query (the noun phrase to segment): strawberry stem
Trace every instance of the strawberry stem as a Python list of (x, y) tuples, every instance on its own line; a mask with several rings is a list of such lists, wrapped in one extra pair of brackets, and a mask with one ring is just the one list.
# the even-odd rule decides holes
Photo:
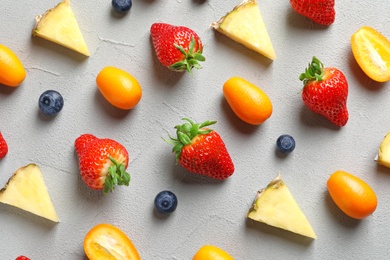
[(202, 51), (201, 44), (199, 41), (197, 44), (198, 48), (197, 52), (194, 53), (195, 46), (196, 42), (194, 36), (192, 36), (188, 49), (188, 53), (182, 46), (176, 44), (174, 45), (184, 56), (183, 60), (177, 62), (169, 66), (170, 70), (180, 71), (187, 70), (191, 75), (192, 73), (192, 68), (196, 68), (198, 69), (202, 68), (198, 62), (201, 61), (205, 61), (205, 57), (202, 55)]
[(124, 185), (128, 186), (130, 181), (130, 177), (129, 173), (126, 172), (125, 165), (123, 164), (118, 164), (118, 163), (113, 157), (109, 156), (108, 157), (114, 165), (109, 166), (108, 171), (108, 173), (105, 180), (105, 184), (103, 190), (105, 194), (113, 191), (116, 185)]
[(304, 73), (300, 74), (299, 79), (304, 82), (302, 83), (305, 85), (313, 81), (321, 81), (323, 80), (324, 72), (324, 66), (319, 59), (317, 59), (314, 55), (310, 64), (309, 62), (308, 68), (306, 68)]

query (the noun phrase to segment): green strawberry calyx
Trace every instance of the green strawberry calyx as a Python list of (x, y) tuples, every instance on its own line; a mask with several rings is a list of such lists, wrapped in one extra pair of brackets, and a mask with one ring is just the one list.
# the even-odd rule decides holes
[(185, 56), (182, 60), (175, 63), (169, 66), (170, 69), (176, 71), (182, 71), (187, 70), (191, 75), (192, 71), (192, 68), (200, 69), (202, 68), (200, 64), (197, 62), (201, 61), (205, 61), (205, 57), (202, 55), (202, 51), (201, 44), (199, 41), (197, 45), (198, 49), (195, 53), (194, 51), (196, 42), (194, 36), (192, 36), (189, 46), (188, 51), (185, 50), (182, 46), (175, 44), (173, 45)]
[(122, 164), (118, 164), (118, 163), (113, 157), (109, 156), (108, 157), (111, 161), (113, 163), (112, 165), (108, 167), (108, 172), (105, 179), (105, 184), (103, 190), (104, 193), (106, 194), (113, 191), (116, 185), (123, 185), (128, 186), (130, 181), (130, 177), (129, 173), (126, 172), (125, 165), (121, 163)]
[(216, 121), (206, 121), (200, 124), (196, 123), (191, 120), (187, 118), (182, 118), (187, 122), (181, 125), (175, 126), (176, 132), (176, 138), (169, 136), (170, 139), (165, 141), (173, 145), (172, 152), (174, 152), (176, 156), (176, 160), (179, 160), (183, 147), (192, 143), (192, 141), (196, 136), (209, 133), (214, 130), (205, 127), (212, 125), (216, 123)]
[(323, 80), (324, 72), (324, 66), (319, 59), (314, 56), (313, 55), (312, 61), (305, 70), (305, 72), (300, 74), (299, 78), (302, 82), (303, 80), (303, 84), (306, 85), (311, 82), (316, 81), (321, 81)]

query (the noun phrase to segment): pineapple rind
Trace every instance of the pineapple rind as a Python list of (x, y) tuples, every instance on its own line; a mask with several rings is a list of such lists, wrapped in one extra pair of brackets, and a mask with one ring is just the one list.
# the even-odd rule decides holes
[(252, 50), (257, 52), (272, 60), (276, 59), (276, 55), (266, 28), (258, 5), (256, 0), (244, 0), (242, 3), (233, 8), (233, 10), (216, 22), (213, 22), (211, 26), (221, 33)]
[(247, 217), (256, 221), (260, 222), (305, 236), (315, 239), (317, 238), (315, 233), (306, 217), (300, 208), (287, 187), (279, 176), (274, 180), (264, 189), (258, 191), (256, 198), (251, 208), (248, 212)]
[(7, 204), (19, 208), (50, 220), (54, 222), (59, 222), (58, 217), (56, 213), (39, 167), (35, 164), (29, 164), (29, 165), (19, 168), (8, 181), (4, 188), (0, 189), (0, 203)]
[(34, 36), (38, 36), (45, 39), (80, 53), (86, 56), (90, 56), (90, 54), (82, 34), (75, 16), (71, 8), (70, 4), (70, 0), (64, 0), (55, 7), (45, 12), (44, 14), (36, 16), (36, 23), (35, 27), (32, 32)]
[(390, 132), (388, 132), (381, 143), (379, 148), (378, 155), (376, 159), (377, 162), (382, 165), (386, 167), (390, 168)]

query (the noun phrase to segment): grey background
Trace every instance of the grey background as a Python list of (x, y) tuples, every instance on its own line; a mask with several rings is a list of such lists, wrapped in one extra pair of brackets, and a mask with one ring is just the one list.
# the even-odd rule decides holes
[[(260, 1), (259, 5), (277, 56), (273, 62), (245, 48), (210, 28), (211, 22), (216, 21), (241, 1), (223, 0), (137, 0), (127, 15), (120, 17), (112, 13), (110, 0), (82, 1), (73, 0), (71, 4), (91, 53), (89, 59), (45, 40), (31, 36), (35, 16), (56, 5), (56, 0), (23, 1), (2, 0), (0, 6), (0, 43), (9, 47), (19, 56), (27, 71), (26, 81), (16, 89), (0, 86), (0, 129), (9, 144), (9, 153), (0, 163), (0, 184), (1, 188), (18, 167), (35, 162), (40, 167), (60, 221), (58, 225), (6, 205), (0, 205), (0, 259), (10, 260), (23, 253), (33, 259), (84, 259), (83, 240), (86, 233), (97, 223), (110, 223), (119, 227), (130, 237), (143, 259), (190, 259), (203, 244), (212, 244), (224, 249), (237, 259), (389, 259), (390, 208), (389, 204), (390, 170), (377, 165), (374, 159), (383, 136), (390, 130), (389, 83), (377, 83), (369, 79), (358, 66), (351, 53), (350, 36), (363, 25), (372, 26), (390, 38), (389, 1), (336, 1), (336, 22), (328, 27), (322, 27), (295, 13), (287, 1)], [(214, 128), (223, 138), (237, 168), (232, 177), (220, 183), (188, 173), (175, 163), (170, 146), (162, 140), (181, 122), (181, 117), (190, 117), (197, 121), (218, 120)], [(124, 144), (130, 155), (129, 171), (132, 177), (130, 187), (118, 187), (114, 193), (105, 196), (86, 187), (80, 178), (73, 143), (83, 133), (112, 138)], [(349, 82), (348, 107), (351, 117), (344, 128), (335, 127), (325, 119), (312, 113), (304, 106), (300, 96), (302, 83), (297, 79), (314, 54), (327, 66), (334, 66), (343, 71)], [(314, 241), (274, 228), (246, 220), (245, 216), (258, 189), (267, 185), (279, 172), (318, 235), (318, 239)], [(188, 26), (197, 32), (204, 42), (204, 54), (207, 60), (193, 75), (170, 72), (157, 61), (151, 44), (149, 28), (156, 21)], [(327, 193), (326, 182), (331, 173), (340, 169), (355, 174), (370, 184), (378, 196), (378, 207), (372, 216), (360, 221), (350, 219), (335, 206)], [(236, 74), (261, 87), (273, 102), (274, 110), (270, 119), (260, 126), (251, 126), (239, 120), (231, 111), (222, 94), (222, 84)], [(137, 107), (128, 112), (116, 109), (107, 103), (98, 91), (94, 80), (100, 70), (110, 64), (129, 72), (139, 80), (143, 89), (143, 97)], [(66, 103), (60, 114), (50, 120), (39, 115), (38, 98), (46, 89), (54, 89), (62, 93)], [(165, 188), (175, 192), (179, 201), (177, 210), (166, 219), (154, 214), (153, 201), (156, 194)], [(293, 153), (286, 157), (279, 156), (275, 150), (276, 137), (286, 133), (295, 137), (297, 144)]]

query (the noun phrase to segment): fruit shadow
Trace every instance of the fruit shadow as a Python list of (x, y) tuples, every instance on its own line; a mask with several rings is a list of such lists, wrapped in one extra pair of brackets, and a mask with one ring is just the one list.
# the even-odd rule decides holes
[(24, 83), (20, 83), (22, 84), (17, 87), (11, 87), (1, 84), (0, 85), (0, 94), (9, 95), (16, 91), (19, 87), (23, 87), (21, 85)]
[(98, 109), (100, 109), (104, 111), (107, 114), (114, 118), (117, 118), (122, 119), (129, 115), (129, 114), (134, 113), (135, 107), (133, 109), (127, 110), (117, 108), (110, 104), (103, 96), (98, 89), (96, 89), (95, 94), (95, 100), (102, 106), (98, 106)]
[(300, 120), (304, 125), (312, 127), (325, 127), (332, 130), (336, 131), (341, 129), (342, 127), (337, 126), (321, 115), (315, 113), (311, 111), (303, 104), (302, 104), (300, 112)]
[(328, 191), (326, 190), (324, 193), (326, 207), (328, 208), (328, 211), (337, 222), (344, 226), (344, 227), (353, 228), (357, 227), (361, 222), (361, 220), (355, 219), (350, 217), (340, 210), (338, 206), (335, 204)]
[(310, 245), (314, 240), (314, 239), (297, 234), (286, 230), (268, 225), (264, 223), (259, 222), (246, 218), (246, 225), (245, 225), (247, 229), (255, 229), (264, 233), (267, 235), (270, 235), (299, 244), (306, 246)]

